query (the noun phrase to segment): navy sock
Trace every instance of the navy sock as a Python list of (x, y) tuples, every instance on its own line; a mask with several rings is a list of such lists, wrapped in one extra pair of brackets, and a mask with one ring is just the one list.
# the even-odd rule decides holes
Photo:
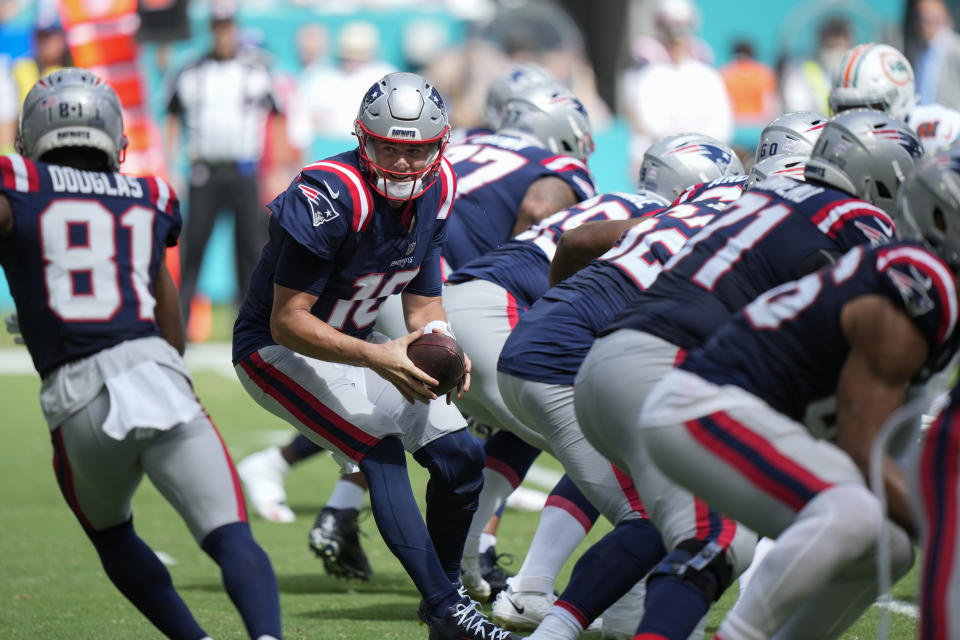
[(86, 530), (87, 534), (97, 551), (106, 574), (122, 594), (152, 623), (167, 637), (178, 640), (196, 640), (206, 635), (174, 588), (168, 571), (150, 547), (135, 534), (131, 521), (100, 531)]
[[(694, 630), (699, 621), (707, 612), (711, 603), (702, 589), (688, 580), (676, 575), (664, 574), (655, 574), (648, 579), (644, 615), (636, 632), (656, 634), (668, 640), (686, 640)], [(663, 559), (663, 564), (674, 563), (684, 563), (690, 559), (691, 555), (687, 550), (675, 549)], [(709, 580), (716, 582), (712, 572), (704, 571), (700, 575)]]
[(478, 498), (483, 485), (484, 452), (480, 441), (464, 429), (443, 436), (419, 449), (414, 455), (415, 460), (430, 472), (426, 495), (426, 525), (441, 563), (450, 581), (456, 583), (460, 578), (460, 567), (466, 538), (475, 512), (478, 506)]
[(625, 594), (663, 558), (665, 551), (660, 533), (649, 520), (636, 518), (623, 521), (585, 552), (574, 566), (568, 586), (560, 596), (560, 600), (570, 604), (582, 613), (587, 623), (597, 618), (611, 605)]
[(452, 581), (445, 573), (413, 495), (406, 467), (405, 453), (402, 442), (397, 437), (389, 437), (382, 440), (368, 452), (359, 465), (368, 483), (371, 509), (380, 532), (386, 544), (401, 563), (430, 609), (431, 615), (439, 616), (460, 599)]
[(323, 448), (302, 434), (298, 434), (285, 448), (289, 454), (289, 458), (288, 462), (292, 465), (323, 451)]
[(251, 637), (255, 638), (267, 634), (281, 638), (281, 618), (277, 583), (272, 566), (266, 554), (253, 538), (247, 522), (236, 522), (219, 527), (206, 536), (200, 546), (220, 567), (224, 586), (230, 598), (239, 612)]

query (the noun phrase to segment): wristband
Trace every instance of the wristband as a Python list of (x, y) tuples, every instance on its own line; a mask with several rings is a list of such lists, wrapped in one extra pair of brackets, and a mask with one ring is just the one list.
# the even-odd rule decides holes
[(448, 322), (440, 320), (435, 320), (427, 323), (424, 327), (424, 335), (435, 331), (436, 330), (454, 339), (456, 339)]

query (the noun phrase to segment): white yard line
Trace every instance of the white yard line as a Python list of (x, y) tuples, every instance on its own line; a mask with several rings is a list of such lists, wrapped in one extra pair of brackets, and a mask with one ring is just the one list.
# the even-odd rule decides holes
[(913, 603), (901, 600), (894, 599), (884, 602), (876, 601), (875, 606), (886, 609), (894, 613), (908, 616), (915, 619), (919, 619), (919, 607)]

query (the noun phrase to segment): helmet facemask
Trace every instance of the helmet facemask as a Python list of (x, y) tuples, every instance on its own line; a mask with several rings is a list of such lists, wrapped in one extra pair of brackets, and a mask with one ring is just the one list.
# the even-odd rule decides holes
[[(445, 131), (440, 137), (425, 141), (390, 138), (378, 136), (365, 128), (359, 121), (356, 127), (356, 134), (360, 142), (359, 149), (362, 164), (367, 172), (373, 187), (378, 193), (391, 200), (406, 201), (417, 197), (431, 186), (439, 176), (442, 155), (449, 137), (449, 131)], [(404, 147), (418, 146), (427, 148), (423, 168), (408, 171), (397, 171), (384, 166), (383, 158), (378, 158), (376, 147), (378, 142)]]

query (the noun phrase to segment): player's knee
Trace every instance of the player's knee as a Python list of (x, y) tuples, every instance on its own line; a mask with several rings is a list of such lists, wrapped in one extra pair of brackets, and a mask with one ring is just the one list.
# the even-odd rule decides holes
[(689, 539), (681, 542), (651, 572), (649, 581), (671, 576), (689, 583), (700, 591), (709, 603), (716, 601), (732, 582), (735, 574), (732, 566), (723, 547), (712, 541)]
[(865, 486), (851, 484), (834, 486), (822, 492), (809, 502), (798, 515), (798, 519), (817, 518), (822, 524), (821, 529), (828, 538), (842, 545), (850, 559), (858, 557), (876, 543), (882, 520), (884, 515), (879, 501), (873, 493)]
[(485, 463), (485, 455), (482, 443), (464, 429), (446, 435), (424, 446), (414, 454), (415, 459), (429, 471), (432, 480), (457, 495), (474, 498), (479, 494), (483, 484), (483, 471)]

